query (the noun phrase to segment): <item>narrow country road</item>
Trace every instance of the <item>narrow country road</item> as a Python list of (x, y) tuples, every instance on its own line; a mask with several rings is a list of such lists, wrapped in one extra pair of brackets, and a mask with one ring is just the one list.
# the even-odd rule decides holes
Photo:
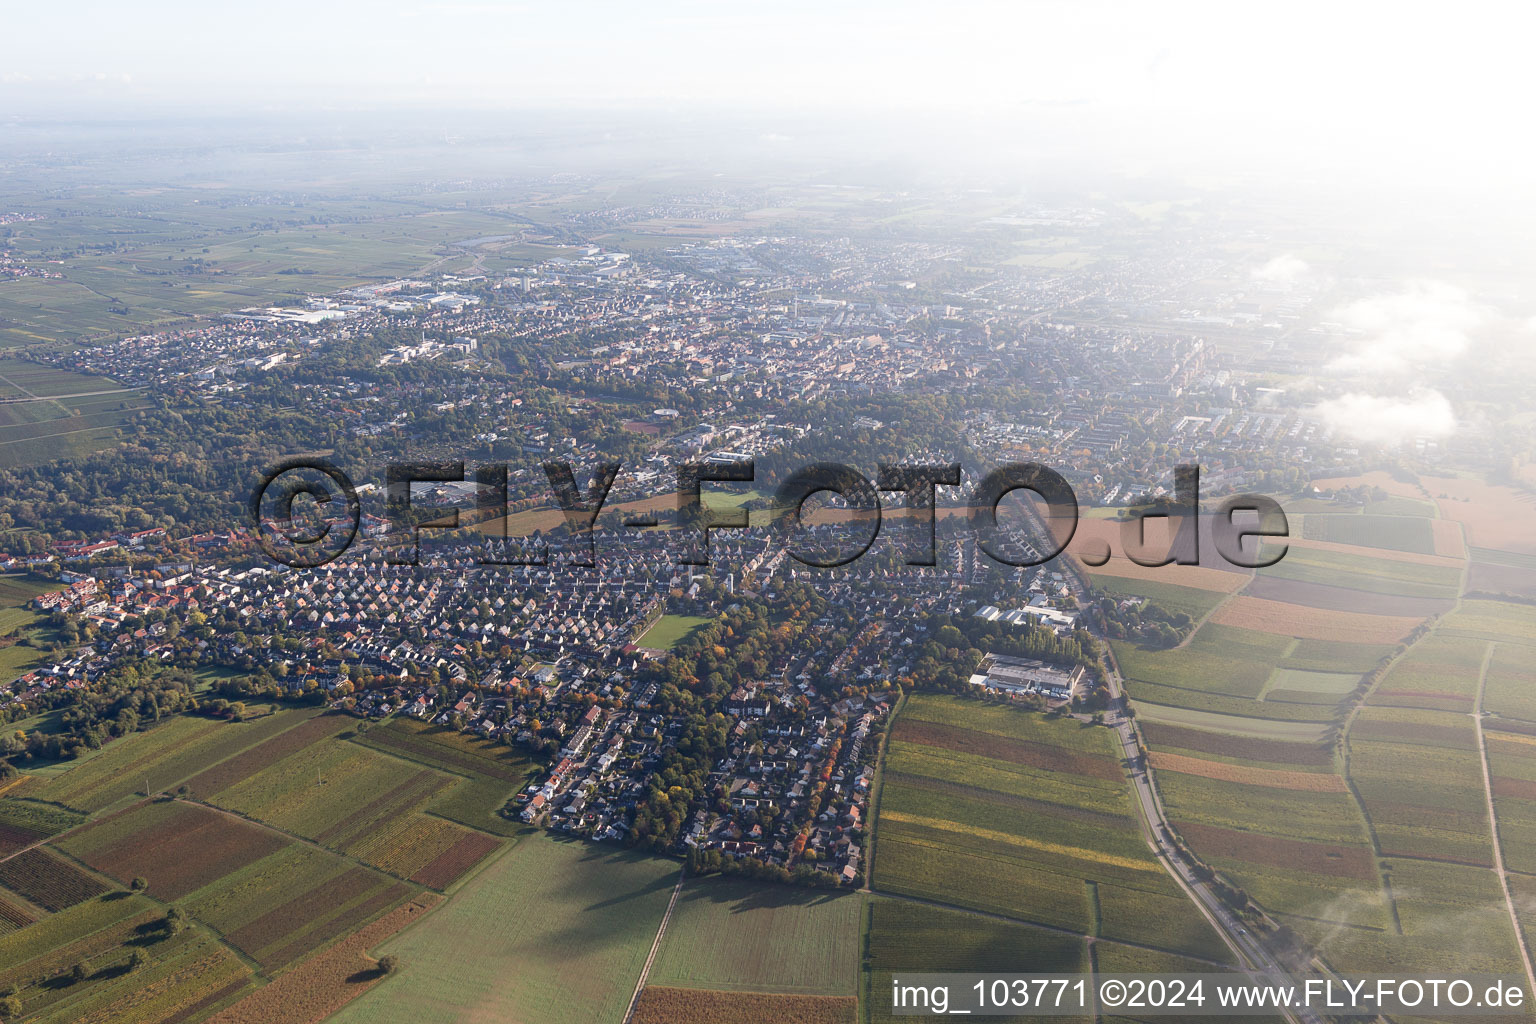
[(1472, 718), (1474, 722), (1491, 836), (1494, 867), (1500, 881), (1505, 903), (1531, 990), (1536, 992), (1536, 978), (1526, 940), (1516, 913), (1503, 858), (1497, 818), (1491, 788), (1491, 772), (1484, 734), (1482, 709), (1488, 670), (1497, 644), (1489, 642), (1481, 665)]
[(653, 964), (686, 878), (686, 863), (681, 871), (653, 943), (636, 984), (628, 1009), (624, 1018), (624, 1024), (630, 1024), (636, 1011), (639, 998), (646, 984), (649, 972)]

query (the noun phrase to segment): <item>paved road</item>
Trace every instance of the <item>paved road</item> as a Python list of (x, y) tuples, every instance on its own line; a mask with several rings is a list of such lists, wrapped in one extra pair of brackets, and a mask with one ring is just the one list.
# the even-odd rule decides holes
[[(1131, 721), (1124, 713), (1125, 699), (1120, 692), (1119, 679), (1114, 679), (1110, 686), (1116, 697), (1114, 712), (1106, 715), (1106, 722), (1117, 731), (1142, 814), (1146, 835), (1160, 858), (1181, 886), (1195, 901), (1207, 918), (1239, 956), (1271, 985), (1284, 986), (1297, 984), (1288, 972), (1209, 886), (1195, 876), (1190, 866), (1164, 837), (1162, 830), (1168, 823), (1148, 772)], [(1286, 1016), (1304, 1024), (1321, 1024), (1322, 1017), (1308, 1011), (1296, 1011)]]
[[(1266, 983), (1278, 986), (1296, 986), (1295, 979), (1261, 941), (1216, 894), (1209, 886), (1195, 877), (1190, 866), (1165, 837), (1164, 829), (1169, 827), (1165, 812), (1154, 786), (1128, 710), (1129, 705), (1118, 671), (1111, 670), (1106, 681), (1112, 697), (1111, 709), (1105, 715), (1105, 723), (1116, 730), (1124, 753), (1124, 761), (1141, 809), (1144, 835), (1167, 869), (1246, 967), (1263, 976)], [(1062, 558), (1061, 568), (1075, 597), (1084, 607), (1090, 602), (1090, 591), (1082, 577), (1070, 563)], [(1323, 1024), (1323, 1017), (1309, 1010), (1297, 1010), (1284, 1015), (1295, 1024)], [(1031, 514), (1037, 528), (1043, 530), (1046, 526)], [(1098, 641), (1107, 647), (1107, 639), (1097, 634)]]

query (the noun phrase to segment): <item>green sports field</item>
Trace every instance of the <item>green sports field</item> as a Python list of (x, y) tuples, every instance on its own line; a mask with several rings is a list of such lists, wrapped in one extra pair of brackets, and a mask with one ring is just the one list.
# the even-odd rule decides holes
[(637, 640), (637, 646), (665, 650), (669, 650), (676, 646), (700, 629), (709, 624), (712, 620), (706, 617), (668, 614), (662, 616)]

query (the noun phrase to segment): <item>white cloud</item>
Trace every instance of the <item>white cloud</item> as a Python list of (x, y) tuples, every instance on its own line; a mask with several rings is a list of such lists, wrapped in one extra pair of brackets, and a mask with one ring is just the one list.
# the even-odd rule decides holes
[(1290, 254), (1283, 254), (1254, 269), (1251, 275), (1255, 280), (1277, 283), (1289, 283), (1294, 282), (1309, 271), (1310, 267), (1306, 262)]
[(1456, 430), (1456, 419), (1449, 401), (1439, 392), (1430, 390), (1418, 393), (1409, 399), (1353, 392), (1324, 401), (1310, 408), (1308, 412), (1339, 432), (1362, 442), (1390, 445), (1414, 438), (1438, 438), (1450, 435)]
[(1445, 364), (1460, 356), (1471, 344), (1471, 332), (1488, 321), (1487, 312), (1471, 301), (1465, 290), (1439, 282), (1419, 281), (1396, 293), (1379, 295), (1357, 301), (1339, 312), (1339, 321), (1363, 336), (1363, 342), (1351, 353), (1335, 358), (1328, 367), (1335, 372), (1401, 375)]

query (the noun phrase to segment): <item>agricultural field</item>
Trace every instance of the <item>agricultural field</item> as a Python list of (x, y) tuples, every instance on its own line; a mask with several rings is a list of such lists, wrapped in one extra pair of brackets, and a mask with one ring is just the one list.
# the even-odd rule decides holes
[(196, 796), (362, 860), (392, 874), (438, 889), (446, 888), (500, 845), (499, 840), (445, 819), (422, 813), (429, 803), (460, 781), (458, 777), (339, 738), (332, 726), (347, 720), (320, 718), (308, 723), (318, 733), (310, 744), (289, 753), (285, 735), (248, 752), (252, 774), (227, 777), (231, 784), (217, 789), (226, 778), (221, 765), (190, 783)]
[(75, 831), (59, 842), (60, 849), (125, 885), (137, 876), (147, 879), (149, 895), (171, 903), (286, 846), (290, 840), (277, 833), (226, 814), (184, 801), (166, 799), (140, 803), (126, 810), (99, 819)]
[(337, 1024), (425, 1024), (464, 1020), (622, 1020), (679, 874), (677, 862), (609, 848), (536, 836), (525, 839), (473, 877), (454, 897), (409, 930), (378, 947), (375, 953), (398, 955), (401, 969), (331, 1018)]
[[(81, 374), (66, 369), (16, 358), (0, 358), (0, 402), (13, 403), (30, 399), (46, 399), (121, 390), (123, 386), (104, 377)], [(1, 404), (0, 409), (9, 407)]]
[(816, 1024), (854, 1024), (857, 1016), (857, 999), (851, 996), (840, 997), (728, 992), (652, 986), (648, 984), (637, 1004), (633, 1024)]
[[(1320, 730), (1305, 738), (1280, 738), (1255, 731), (1239, 731), (1243, 720), (1231, 719), (1238, 726), (1229, 731), (1218, 726), (1209, 728), (1150, 718), (1143, 714), (1139, 728), (1152, 752), (1177, 752), (1211, 760), (1230, 761), (1289, 770), (1331, 770), (1333, 761), (1332, 751)], [(1273, 722), (1254, 720), (1260, 726), (1275, 726)], [(1205, 716), (1209, 721), (1223, 716)]]
[(541, 768), (533, 759), (506, 745), (404, 717), (397, 717), (352, 737), (353, 741), (457, 776), (447, 789), (429, 803), (430, 813), (501, 836), (515, 836), (527, 831), (518, 823), (502, 816), (501, 809)]
[[(1276, 600), (1238, 594), (1214, 613), (1208, 625), (1217, 624), (1305, 640), (1317, 640), (1372, 645), (1394, 644), (1400, 642), (1430, 614), (1441, 609), (1416, 609), (1410, 614), (1380, 614), (1306, 605), (1287, 600)], [(1363, 598), (1361, 604), (1366, 604), (1371, 599)]]
[(1486, 643), (1476, 639), (1435, 634), (1424, 638), (1393, 665), (1369, 696), (1368, 703), (1375, 706), (1389, 706), (1469, 713), (1474, 705)]
[(712, 621), (706, 617), (667, 614), (662, 616), (635, 642), (638, 647), (670, 650)]
[[(910, 1018), (891, 1014), (890, 983), (894, 972), (991, 972), (1082, 973), (1090, 968), (1085, 938), (930, 906), (877, 897), (868, 900), (865, 928), (865, 1006), (870, 1024), (893, 1024)], [(987, 1018), (991, 1020), (1074, 1020), (1078, 1018)]]
[(1506, 869), (1536, 875), (1536, 781), (1536, 737), (1489, 731), (1484, 734), (1489, 762), (1490, 780), (1499, 827), (1499, 836)]
[[(236, 998), (253, 984), (253, 971), (215, 937), (197, 926), (172, 936), (158, 926), (164, 910), (143, 897), (117, 892), (85, 901), (22, 930), (0, 938), (0, 984), (16, 986), (28, 1021), (46, 1021), (52, 1024), (105, 1024), (126, 1021), (163, 1024), (194, 1019)], [(75, 963), (83, 966), (85, 979), (72, 983), (65, 975)], [(145, 957), (144, 966), (132, 970), (128, 960), (136, 951)]]
[[(1490, 870), (1445, 863), (1398, 858), (1390, 861), (1388, 873), (1394, 895), (1395, 922), (1381, 929), (1354, 927), (1333, 928), (1322, 938), (1321, 949), (1334, 963), (1347, 963), (1362, 973), (1419, 973), (1427, 976), (1445, 963), (1448, 945), (1454, 944), (1457, 960), (1465, 971), (1518, 975), (1522, 973), (1516, 942), (1496, 875)], [(1306, 931), (1307, 921), (1298, 921), (1298, 930)]]
[[(1364, 592), (1403, 597), (1454, 598), (1460, 591), (1461, 569), (1451, 565), (1427, 564), (1374, 555), (1367, 551), (1351, 552), (1291, 545), (1284, 558), (1274, 565), (1257, 571), (1260, 576), (1343, 587)], [(1369, 606), (1363, 597), (1361, 606)], [(1420, 521), (1403, 518), (1408, 523)]]
[(883, 773), (872, 889), (1009, 915), (1019, 920), (1219, 957), (1219, 941), (1148, 850), (1117, 755), (1113, 733), (1078, 722), (940, 696), (916, 695), (907, 701), (893, 728)]
[[(70, 222), (73, 226), (62, 239), (37, 226), (38, 237), (19, 236), (11, 242), (18, 253), (52, 254), (54, 245), (72, 250), (91, 230), (123, 239), (126, 250), (72, 257), (63, 265), (64, 279), (23, 278), (0, 283), (1, 346), (32, 346), (48, 341), (124, 333), (249, 306), (301, 302), (305, 293), (327, 292), (416, 273), (455, 243), (522, 231), (526, 223), (472, 210), (424, 210), (417, 204), (387, 200), (325, 202), (320, 216), (336, 210), (343, 222), (299, 224), (297, 208), (252, 208), (236, 223), (213, 208), (166, 196), (156, 202), (167, 202), (155, 216), (126, 219), (104, 211), (100, 217), (71, 217), (41, 224)], [(309, 205), (302, 215), (306, 221), (317, 207)]]
[(1536, 597), (1536, 556), (1474, 547), (1471, 554), (1467, 588), (1469, 592), (1512, 595), (1527, 599)]
[(857, 961), (851, 952), (858, 947), (863, 900), (855, 894), (819, 892), (741, 880), (714, 877), (687, 880), (648, 978), (648, 986), (827, 996), (853, 996), (857, 990)]
[(1327, 732), (1328, 724), (1320, 719), (1317, 709), (1298, 709), (1309, 714), (1312, 720), (1290, 720), (1274, 718), (1254, 717), (1274, 707), (1263, 702), (1231, 700), (1234, 710), (1210, 711), (1138, 701), (1133, 705), (1139, 721), (1226, 734), (1249, 739), (1270, 740), (1296, 744), (1314, 744), (1321, 741)]
[(301, 711), (285, 711), (241, 722), (228, 722), (191, 716), (177, 716), (143, 731), (107, 743), (98, 755), (70, 766), (65, 771), (37, 785), (28, 795), (90, 812), (99, 811), (127, 798), (144, 795), (147, 783), (155, 793), (170, 789), (243, 748), (263, 742), (304, 722), (310, 713)]
[(296, 843), (272, 830), (199, 805), (170, 800), (143, 804), (92, 823), (66, 838), (63, 849), (125, 885), (137, 876), (148, 881), (147, 895), (179, 905), (198, 920), (216, 928), (226, 942), (269, 972), (279, 970), (401, 904), (418, 890), (325, 851)]
[(55, 913), (94, 898), (107, 891), (108, 886), (95, 877), (75, 866), (46, 847), (37, 847), (11, 856), (0, 862), (0, 886), (44, 910)]
[(8, 856), (76, 826), (83, 821), (83, 816), (51, 804), (18, 797), (6, 796), (0, 803), (0, 857)]
[(1170, 611), (1184, 613), (1197, 622), (1219, 604), (1224, 595), (1218, 591), (1203, 590), (1167, 583), (1107, 576), (1095, 578), (1093, 585), (1097, 591), (1115, 597), (1143, 597)]
[[(1097, 548), (1101, 553), (1106, 544), (1112, 556), (1101, 566), (1083, 566), (1095, 580), (1105, 582), (1112, 578), (1178, 586), (1221, 593), (1230, 593), (1240, 588), (1252, 578), (1252, 570), (1230, 566), (1215, 550), (1208, 516), (1200, 529), (1200, 565), (1141, 566), (1124, 555), (1124, 521), (1117, 518), (1118, 508), (1110, 518), (1095, 517), (1092, 510), (1086, 510), (1067, 549), (1068, 554), (1080, 558)], [(1171, 520), (1154, 518), (1145, 521), (1145, 547), (1148, 554), (1156, 555), (1167, 552), (1172, 540)]]
[(1390, 925), (1389, 908), (1382, 892), (1366, 823), (1339, 776), (1327, 773), (1255, 774), (1264, 770), (1225, 762), (1207, 762), (1214, 768), (1198, 771), (1158, 770), (1157, 779), (1171, 822), (1193, 851), (1271, 911), (1292, 924), (1333, 922), (1324, 928), (1352, 922), (1379, 929)]
[(1536, 606), (1485, 600), (1464, 600), (1457, 609), (1441, 620), (1436, 629), (1437, 634), (1443, 636), (1463, 636), (1504, 643), (1536, 645)]
[(1536, 554), (1536, 511), (1524, 491), (1506, 485), (1492, 484), (1468, 477), (1426, 477), (1421, 481), (1437, 502), (1441, 517), (1464, 525), (1467, 543), (1471, 546), (1524, 554)]
[[(117, 437), (116, 428), (136, 411), (152, 405), (140, 391), (125, 388), (105, 378), (83, 375), (59, 368), (16, 359), (0, 358), (0, 468), (43, 463), (58, 457), (81, 454), (109, 446)], [(0, 301), (5, 295), (4, 285), (0, 285)]]
[(1536, 723), (1536, 672), (1533, 668), (1532, 653), (1530, 649), (1519, 645), (1495, 644), (1487, 668), (1483, 709), (1501, 717)]
[(1128, 681), (1148, 683), (1194, 692), (1187, 699), (1195, 706), (1202, 706), (1201, 693), (1210, 693), (1239, 697), (1256, 698), (1264, 689), (1274, 666), (1278, 664), (1292, 645), (1291, 639), (1273, 634), (1207, 623), (1196, 632), (1184, 646), (1166, 650), (1148, 650), (1123, 641), (1111, 642), (1122, 673)]
[(275, 979), (208, 1019), (208, 1024), (311, 1024), (323, 1020), (383, 979), (368, 951), (418, 920), (442, 898), (425, 892), (408, 903), (359, 928), (332, 945), (278, 975)]
[(1360, 684), (1361, 676), (1357, 674), (1285, 668), (1276, 668), (1258, 697), (1262, 700), (1336, 706)]
[(1423, 554), (1435, 554), (1433, 521), (1410, 513), (1394, 515), (1374, 514), (1308, 514), (1303, 519), (1302, 537), (1358, 547), (1378, 548)]
[(1347, 735), (1350, 775), (1362, 801), (1384, 856), (1398, 855), (1484, 867), (1492, 866), (1491, 840), (1474, 726), (1468, 716), (1421, 710), (1368, 707), (1362, 710)]
[(1298, 639), (1280, 663), (1281, 668), (1320, 672), (1363, 673), (1368, 672), (1397, 649), (1392, 645), (1372, 645), (1310, 639)]

